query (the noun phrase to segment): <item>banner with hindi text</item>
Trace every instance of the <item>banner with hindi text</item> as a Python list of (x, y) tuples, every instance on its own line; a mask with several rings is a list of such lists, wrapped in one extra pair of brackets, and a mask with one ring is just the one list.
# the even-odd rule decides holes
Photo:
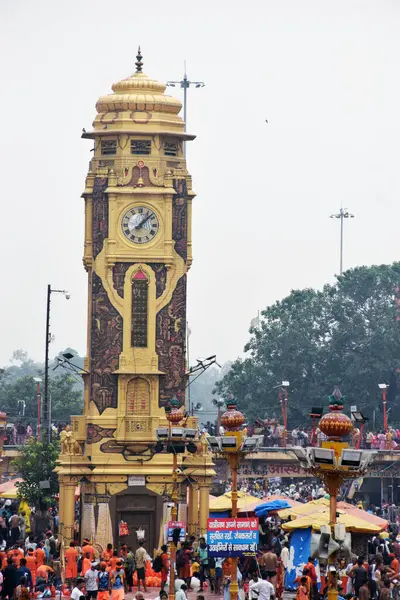
[(256, 553), (259, 539), (258, 518), (252, 517), (248, 518), (222, 518), (208, 519), (207, 526), (208, 557), (223, 557), (234, 556), (238, 557), (252, 555)]

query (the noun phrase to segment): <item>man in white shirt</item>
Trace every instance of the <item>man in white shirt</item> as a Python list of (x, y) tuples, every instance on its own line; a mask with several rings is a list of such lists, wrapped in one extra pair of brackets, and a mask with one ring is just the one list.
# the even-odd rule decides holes
[(286, 571), (288, 565), (289, 553), (289, 544), (286, 542), (285, 542), (281, 551), (281, 555), (280, 557), (282, 561), (283, 565)]
[(182, 588), (176, 592), (175, 595), (175, 600), (187, 600), (186, 592), (187, 588), (186, 584), (184, 584), (180, 587)]
[(92, 561), (91, 565), (91, 569), (87, 570), (85, 574), (85, 584), (87, 595), (86, 593), (87, 600), (93, 599), (96, 600), (98, 591), (98, 576), (97, 563)]
[(84, 585), (84, 581), (81, 579), (77, 581), (76, 585), (73, 589), (70, 596), (71, 600), (79, 600), (80, 598), (83, 594), (82, 590)]
[(259, 578), (257, 573), (253, 573), (251, 579), (249, 583), (249, 599), (252, 600), (257, 600), (260, 593), (253, 591), (253, 587), (258, 583), (262, 581), (263, 580)]
[(252, 587), (252, 592), (256, 594), (259, 600), (275, 600), (275, 592), (274, 587), (267, 579), (267, 574), (263, 572), (262, 580), (254, 584), (253, 589)]
[(174, 585), (175, 589), (175, 592), (178, 592), (181, 588), (181, 586), (185, 584), (185, 582), (184, 580), (180, 578), (176, 578), (175, 581)]

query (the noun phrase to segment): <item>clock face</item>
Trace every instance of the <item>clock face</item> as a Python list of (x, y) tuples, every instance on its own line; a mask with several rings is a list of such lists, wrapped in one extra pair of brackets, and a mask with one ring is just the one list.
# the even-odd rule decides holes
[(157, 233), (159, 228), (159, 222), (156, 214), (150, 209), (146, 207), (136, 206), (128, 210), (124, 215), (122, 219), (122, 230), (126, 238), (134, 243), (143, 244), (152, 240)]

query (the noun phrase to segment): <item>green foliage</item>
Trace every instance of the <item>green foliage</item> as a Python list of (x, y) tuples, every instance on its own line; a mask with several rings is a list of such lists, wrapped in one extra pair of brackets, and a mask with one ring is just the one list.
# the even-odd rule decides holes
[[(37, 385), (33, 377), (34, 376), (26, 375), (12, 382), (6, 375), (0, 382), (0, 404), (1, 410), (5, 411), (9, 417), (9, 421), (19, 420), (21, 418), (18, 412), (18, 401), (22, 400), (26, 403), (24, 422), (36, 422), (37, 418)], [(82, 391), (74, 388), (76, 381), (73, 376), (68, 373), (63, 372), (53, 379), (49, 379), (49, 394), (51, 398), (52, 408), (52, 421), (68, 421), (71, 414), (80, 414), (82, 410)], [(42, 387), (42, 397), (43, 395), (43, 385)]]
[[(13, 462), (13, 468), (22, 478), (24, 481), (17, 483), (19, 497), (26, 499), (31, 506), (42, 507), (50, 503), (59, 490), (57, 476), (53, 471), (56, 465), (56, 461), (60, 452), (60, 444), (58, 439), (54, 440), (50, 443), (39, 442), (34, 438), (30, 438), (25, 445), (20, 447), (20, 455)], [(40, 481), (50, 481), (50, 489), (40, 489)]]
[(334, 285), (326, 285), (321, 292), (310, 289), (292, 291), (289, 296), (262, 311), (262, 323), (259, 329), (250, 329), (251, 337), (245, 348), (246, 358), (234, 361), (230, 371), (216, 385), (215, 392), (225, 396), (231, 391), (250, 420), (258, 417), (281, 416), (275, 386), (283, 380), (290, 381), (289, 418), (293, 424), (306, 424), (308, 412), (313, 405), (327, 405), (327, 399), (335, 384), (339, 384), (346, 397), (347, 408), (353, 403), (371, 418), (373, 408), (380, 405), (378, 383), (389, 383), (388, 405), (392, 407), (392, 423), (399, 403), (396, 371), (400, 364), (400, 329), (396, 321), (395, 290), (400, 281), (400, 262), (389, 265), (356, 268), (345, 272)]
[[(37, 384), (33, 377), (39, 377), (44, 380), (43, 364), (34, 363), (23, 350), (18, 350), (13, 353), (10, 366), (5, 369), (0, 370), (0, 408), (7, 413), (9, 422), (21, 420), (26, 423), (37, 424)], [(53, 365), (50, 365), (49, 374), (49, 397), (51, 398), (52, 416), (52, 421), (69, 421), (70, 414), (81, 414), (83, 406), (83, 388), (82, 383), (77, 376), (65, 371), (58, 370), (54, 374)], [(25, 401), (25, 414), (22, 418), (18, 409), (18, 401)], [(81, 360), (78, 356), (75, 364), (80, 365)], [(45, 386), (42, 382), (42, 400)]]

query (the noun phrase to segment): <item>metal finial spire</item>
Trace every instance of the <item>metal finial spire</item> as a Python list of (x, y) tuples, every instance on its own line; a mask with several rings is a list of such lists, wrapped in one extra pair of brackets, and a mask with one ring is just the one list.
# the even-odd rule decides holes
[(136, 73), (141, 73), (142, 71), (143, 64), (142, 60), (142, 56), (140, 46), (138, 48), (138, 52), (136, 56), (137, 62), (136, 60), (135, 66), (136, 64)]

